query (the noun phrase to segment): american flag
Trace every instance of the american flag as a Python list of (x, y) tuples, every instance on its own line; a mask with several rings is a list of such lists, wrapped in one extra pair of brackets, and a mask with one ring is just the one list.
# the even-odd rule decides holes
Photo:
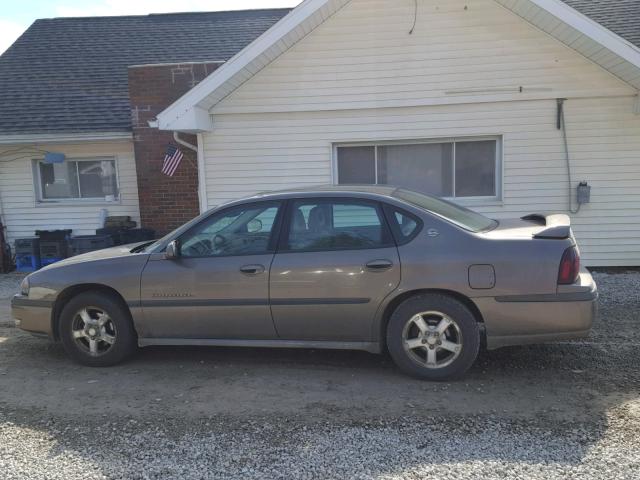
[(184, 155), (180, 149), (173, 145), (169, 145), (166, 152), (162, 169), (162, 173), (169, 176), (173, 176), (179, 166)]

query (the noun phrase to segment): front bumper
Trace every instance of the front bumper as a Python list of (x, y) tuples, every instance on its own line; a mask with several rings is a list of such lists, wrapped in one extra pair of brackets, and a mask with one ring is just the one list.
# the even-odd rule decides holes
[(12, 315), (15, 321), (17, 327), (30, 333), (44, 335), (53, 339), (51, 317), (51, 312), (52, 306), (51, 302), (30, 299), (19, 294), (14, 296), (11, 303)]
[(585, 338), (589, 336), (593, 322), (597, 316), (598, 306), (598, 293), (596, 284), (589, 272), (583, 269), (576, 284), (568, 286), (560, 286), (557, 293), (545, 295), (524, 295), (473, 299), (484, 317), (488, 349), (494, 349), (506, 346), (538, 343)]

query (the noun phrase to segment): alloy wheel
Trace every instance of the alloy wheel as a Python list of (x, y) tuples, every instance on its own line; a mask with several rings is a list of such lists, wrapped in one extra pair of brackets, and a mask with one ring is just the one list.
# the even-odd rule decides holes
[(96, 307), (86, 307), (77, 312), (72, 321), (72, 336), (77, 346), (83, 351), (92, 356), (97, 357), (105, 354), (112, 348), (116, 341), (117, 332), (115, 324), (107, 312), (100, 308)]
[(403, 346), (410, 359), (422, 367), (430, 369), (438, 369), (446, 367), (455, 361), (461, 354), (463, 347), (463, 341), (460, 327), (452, 318), (442, 312), (434, 311), (427, 311), (415, 315), (408, 320), (403, 330), (402, 336)]

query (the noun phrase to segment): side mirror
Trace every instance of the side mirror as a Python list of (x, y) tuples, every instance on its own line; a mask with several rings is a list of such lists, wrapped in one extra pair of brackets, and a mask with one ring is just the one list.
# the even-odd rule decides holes
[(181, 253), (180, 244), (178, 240), (174, 240), (168, 244), (165, 250), (165, 258), (168, 260), (175, 260), (181, 257)]
[(257, 233), (262, 231), (263, 225), (262, 221), (258, 219), (252, 219), (247, 225), (247, 229), (248, 233)]

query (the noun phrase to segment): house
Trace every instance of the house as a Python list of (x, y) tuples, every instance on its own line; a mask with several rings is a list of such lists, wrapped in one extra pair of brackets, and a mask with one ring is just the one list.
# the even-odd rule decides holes
[(197, 135), (201, 209), (206, 209), (259, 191), (327, 183), (395, 184), (439, 195), (499, 219), (546, 212), (568, 212), (588, 266), (640, 266), (640, 37), (640, 4), (634, 1), (540, 0), (307, 0), (156, 117), (153, 125), (164, 131)]
[[(153, 117), (288, 13), (288, 9), (112, 17), (38, 19), (0, 58), (0, 214), (9, 241), (34, 235), (35, 230), (72, 229), (74, 235), (93, 234), (101, 225), (104, 215), (126, 216), (160, 232), (171, 230), (198, 213), (198, 181), (195, 153), (184, 147), (186, 160), (174, 177), (168, 178), (160, 172), (166, 146), (176, 142), (172, 134), (149, 129), (145, 116)], [(189, 137), (178, 139), (188, 144)]]
[[(75, 234), (92, 234), (104, 215), (128, 215), (146, 227), (165, 233), (207, 208), (259, 191), (327, 183), (381, 183), (396, 184), (440, 195), (499, 219), (537, 212), (570, 212), (587, 266), (640, 266), (640, 101), (640, 5), (637, 1), (533, 0), (306, 0), (292, 11), (286, 9), (38, 20), (0, 59), (0, 212), (9, 240), (32, 235), (35, 229), (71, 228)], [(170, 142), (181, 147), (186, 156), (174, 178), (160, 172), (165, 149)]]

